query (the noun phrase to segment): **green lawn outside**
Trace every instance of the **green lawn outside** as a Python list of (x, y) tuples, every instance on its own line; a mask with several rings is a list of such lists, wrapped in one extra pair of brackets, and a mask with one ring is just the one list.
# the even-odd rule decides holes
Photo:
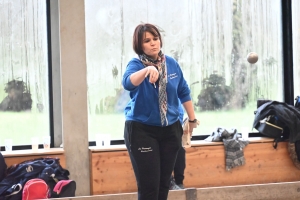
[(40, 113), (20, 112), (0, 112), (0, 146), (4, 146), (4, 139), (8, 138), (13, 140), (13, 145), (20, 145), (31, 144), (31, 137), (39, 137), (41, 143), (42, 141), (42, 137), (50, 134), (49, 127), (49, 115)]
[[(232, 128), (237, 128), (238, 131), (242, 127), (246, 127), (251, 130), (254, 117), (254, 109), (249, 108), (247, 109), (240, 110), (222, 111), (198, 112), (196, 112), (197, 119), (201, 120), (200, 121), (200, 126), (196, 129), (194, 129), (194, 135), (208, 135), (212, 133), (217, 127)], [(95, 134), (100, 133), (107, 133), (111, 134), (112, 138), (117, 139), (123, 139), (124, 121), (125, 119), (123, 114), (110, 114), (108, 115), (97, 115), (89, 116), (89, 140), (94, 140)]]

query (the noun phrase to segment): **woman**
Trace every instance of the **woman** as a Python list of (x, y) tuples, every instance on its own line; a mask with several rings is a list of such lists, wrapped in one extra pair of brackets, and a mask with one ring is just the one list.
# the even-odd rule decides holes
[(183, 105), (190, 120), (190, 133), (196, 125), (196, 120), (192, 101), (190, 95), (190, 90), (183, 75), (179, 65), (173, 58), (164, 55), (161, 50), (162, 42), (160, 33), (154, 25), (150, 24), (141, 24), (136, 27), (133, 37), (133, 48), (139, 58), (133, 58), (128, 64), (123, 77), (122, 83), (125, 89), (129, 91), (131, 99), (125, 109), (125, 115), (126, 119), (124, 133), (125, 143), (130, 156), (137, 182), (139, 200), (166, 200), (168, 195), (170, 179), (178, 151), (181, 147), (181, 139), (183, 132), (181, 124), (179, 120), (179, 98)]

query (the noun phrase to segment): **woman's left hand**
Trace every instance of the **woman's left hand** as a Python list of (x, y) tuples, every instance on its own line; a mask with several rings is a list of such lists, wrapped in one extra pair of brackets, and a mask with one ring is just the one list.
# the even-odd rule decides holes
[(200, 123), (200, 121), (198, 120), (195, 122), (189, 122), (189, 127), (188, 125), (189, 130), (188, 131), (192, 137), (193, 129), (196, 128)]

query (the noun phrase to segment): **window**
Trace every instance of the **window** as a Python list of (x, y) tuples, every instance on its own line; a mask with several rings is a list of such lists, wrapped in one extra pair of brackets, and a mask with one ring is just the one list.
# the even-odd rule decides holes
[[(113, 139), (123, 139), (124, 118), (123, 109), (129, 99), (127, 92), (121, 87), (121, 80), (128, 61), (135, 56), (132, 46), (132, 37), (134, 29), (139, 23), (146, 22), (152, 23), (158, 26), (162, 33), (164, 43), (163, 52), (177, 59), (181, 66), (186, 79), (190, 85), (197, 118), (201, 121), (201, 126), (195, 130), (194, 135), (209, 135), (216, 127), (237, 128), (246, 127), (251, 131), (257, 99), (269, 99), (283, 101), (282, 43), (281, 24), (281, 5), (280, 0), (238, 0), (226, 1), (222, 0), (200, 1), (187, 0), (147, 1), (131, 0), (121, 1), (115, 0), (109, 1), (87, 0), (85, 4), (86, 14), (86, 28), (88, 96), (89, 135), (90, 139), (95, 139), (95, 133), (110, 133)], [(258, 62), (254, 64), (248, 63), (246, 58), (249, 52), (256, 52), (259, 57)]]
[(300, 48), (299, 44), (300, 40), (300, 21), (299, 19), (300, 15), (298, 14), (300, 10), (300, 2), (296, 0), (292, 0), (292, 14), (293, 40), (293, 55), (294, 75), (294, 95), (296, 96), (300, 96), (300, 84), (299, 86), (300, 78)]
[(39, 137), (42, 144), (42, 136), (49, 135), (49, 104), (48, 69), (47, 38), (46, 9), (46, 2), (38, 0), (25, 1), (21, 0), (0, 0), (0, 88), (0, 146), (3, 146), (4, 139), (12, 139), (14, 146), (18, 145), (31, 144), (30, 137)]

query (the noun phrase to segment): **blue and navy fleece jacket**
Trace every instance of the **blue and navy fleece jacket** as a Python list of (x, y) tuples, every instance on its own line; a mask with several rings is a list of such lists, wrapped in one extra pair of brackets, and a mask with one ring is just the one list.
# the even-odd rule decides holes
[[(145, 78), (145, 79), (139, 86), (135, 86), (131, 83), (130, 79), (130, 75), (144, 68), (144, 66), (140, 60), (134, 57), (128, 64), (125, 72), (123, 76), (122, 84), (125, 90), (129, 90), (131, 99), (127, 105), (125, 109), (125, 114), (126, 120), (131, 120), (140, 122), (149, 125), (157, 126), (161, 126), (158, 95), (158, 84), (159, 80), (155, 83), (156, 87), (149, 82), (149, 77)], [(183, 103), (187, 101), (191, 100), (190, 94), (190, 90), (186, 81), (183, 76), (182, 70), (176, 60), (172, 57), (166, 56), (167, 78), (167, 105), (168, 103), (167, 115), (168, 125), (172, 125), (174, 123), (179, 120), (180, 111), (179, 110), (180, 102)], [(167, 126), (165, 122), (163, 126)]]

